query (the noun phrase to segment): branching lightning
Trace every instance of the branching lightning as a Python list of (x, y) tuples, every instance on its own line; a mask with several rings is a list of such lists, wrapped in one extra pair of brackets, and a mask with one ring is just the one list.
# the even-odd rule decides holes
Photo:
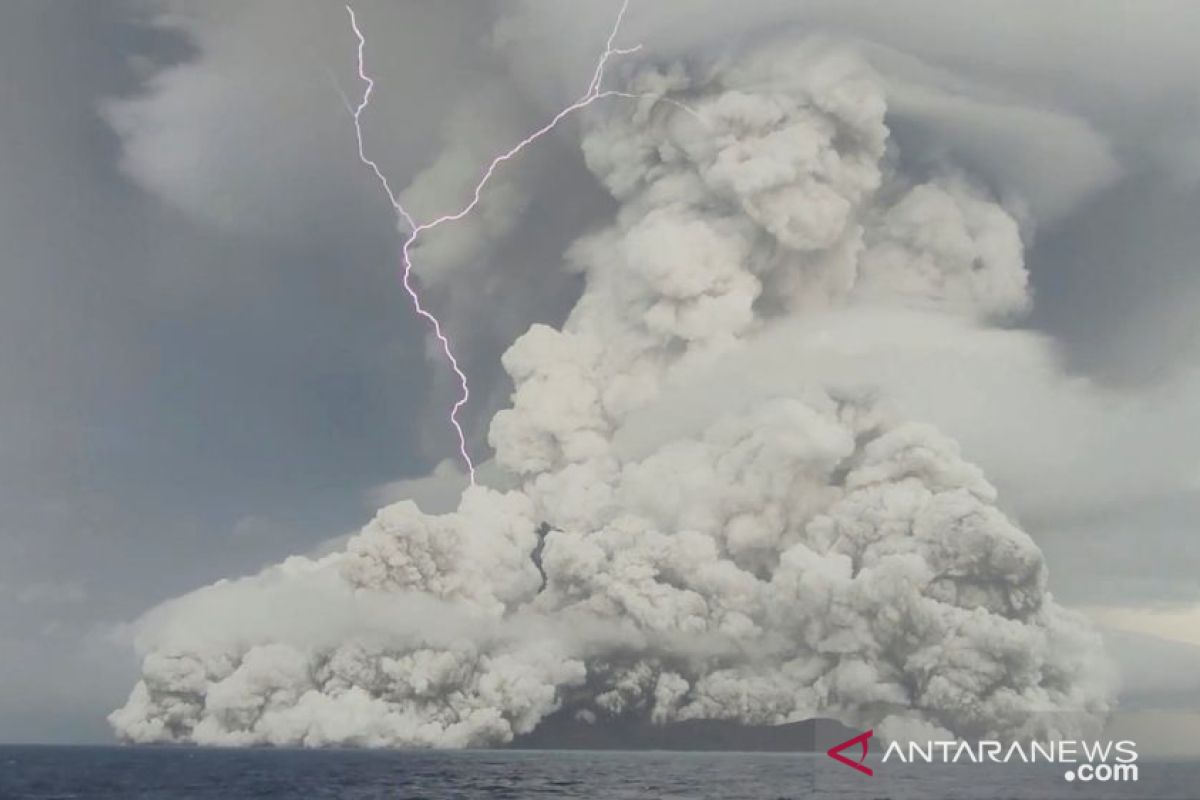
[[(470, 201), (460, 209), (425, 222), (417, 222), (404, 207), (378, 164), (366, 154), (361, 118), (370, 103), (375, 81), (366, 73), (364, 53), (366, 42), (353, 9), (347, 4), (351, 27), (357, 40), (357, 60), (358, 76), (365, 88), (359, 103), (352, 110), (359, 159), (374, 173), (397, 215), (407, 225), (409, 232), (402, 246), (402, 284), (416, 312), (430, 327), (459, 383), (460, 393), (449, 412), (449, 420), (458, 438), (460, 456), (466, 466), (472, 486), (476, 483), (475, 466), (469, 452), (459, 414), (470, 399), (469, 383), (439, 319), (424, 306), (414, 281), (411, 249), (421, 234), (444, 224), (460, 220), (472, 213), (480, 202), (483, 191), (499, 167), (519, 154), (528, 146), (553, 130), (565, 118), (599, 100), (609, 97), (642, 98), (650, 95), (602, 89), (605, 71), (611, 58), (639, 52), (641, 45), (624, 48), (615, 47), (615, 43), (628, 8), (629, 0), (623, 0), (585, 93), (574, 102), (562, 109), (547, 122), (491, 161), (476, 184)], [(675, 101), (659, 97), (664, 100), (695, 114), (692, 110)]]

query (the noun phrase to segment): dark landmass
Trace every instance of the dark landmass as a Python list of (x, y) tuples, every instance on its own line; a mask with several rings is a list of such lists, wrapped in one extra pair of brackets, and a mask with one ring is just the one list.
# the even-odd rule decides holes
[(614, 720), (592, 723), (577, 719), (570, 713), (560, 712), (547, 718), (531, 733), (516, 737), (508, 747), (519, 749), (666, 750), (766, 752), (821, 752), (859, 733), (832, 719), (815, 719), (775, 726), (749, 726), (723, 720), (695, 720), (659, 725), (644, 721)]

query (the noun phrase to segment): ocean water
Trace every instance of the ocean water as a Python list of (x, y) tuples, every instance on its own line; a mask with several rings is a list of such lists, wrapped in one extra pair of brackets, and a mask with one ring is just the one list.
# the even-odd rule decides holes
[(0, 747), (0, 800), (67, 800), (78, 798), (105, 800), (237, 800), (252, 798), (372, 800), (547, 798), (638, 800), (654, 798), (695, 798), (703, 800), (776, 800), (796, 798), (840, 798), (848, 800), (1133, 800), (1200, 800), (1200, 762), (1139, 762), (1139, 781), (1116, 784), (1066, 782), (1060, 768), (1008, 765), (910, 766), (873, 763), (875, 776), (862, 775), (819, 754), (537, 751), (328, 751), (89, 747)]

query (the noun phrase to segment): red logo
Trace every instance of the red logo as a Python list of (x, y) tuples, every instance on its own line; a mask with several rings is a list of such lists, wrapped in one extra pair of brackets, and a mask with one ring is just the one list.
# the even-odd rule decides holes
[[(869, 741), (873, 734), (873, 730), (869, 730), (832, 747), (827, 751), (827, 755), (839, 762), (872, 777), (874, 771), (864, 763), (869, 751)], [(841, 752), (855, 745), (861, 745), (861, 755), (857, 762), (843, 755)]]

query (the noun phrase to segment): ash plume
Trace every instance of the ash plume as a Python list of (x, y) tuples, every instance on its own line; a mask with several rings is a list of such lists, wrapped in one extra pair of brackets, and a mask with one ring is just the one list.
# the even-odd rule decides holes
[(675, 377), (734, 358), (779, 329), (820, 338), (821, 326), (783, 328), (796, 320), (877, 310), (947, 318), (975, 330), (1011, 321), (1030, 305), (1019, 216), (963, 171), (907, 176), (889, 138), (885, 84), (851, 48), (817, 36), (766, 43), (711, 66), (646, 64), (626, 77), (637, 100), (588, 113), (580, 142), (588, 166), (618, 204), (613, 218), (569, 247), (564, 267), (584, 277), (583, 293), (560, 329), (535, 324), (502, 357), (515, 389), (489, 428), (494, 461), (451, 513), (426, 514), (408, 500), (387, 506), (339, 551), (318, 559), (295, 557), (258, 575), (206, 587), (152, 611), (141, 625), (142, 677), (110, 722), (123, 740), (228, 745), (480, 746), (505, 743), (561, 709), (598, 724), (615, 717), (667, 722), (710, 718), (766, 725), (827, 716), (893, 736), (936, 729), (962, 736), (1054, 735), (1047, 712), (1070, 713), (1063, 725), (1107, 712), (1113, 690), (1097, 634), (1048, 593), (1046, 564), (1036, 543), (999, 509), (996, 490), (953, 440), (921, 421), (904, 419), (864, 374), (854, 381), (791, 380), (794, 390), (725, 409), (671, 437), (617, 446), (624, 423), (666, 397)]

